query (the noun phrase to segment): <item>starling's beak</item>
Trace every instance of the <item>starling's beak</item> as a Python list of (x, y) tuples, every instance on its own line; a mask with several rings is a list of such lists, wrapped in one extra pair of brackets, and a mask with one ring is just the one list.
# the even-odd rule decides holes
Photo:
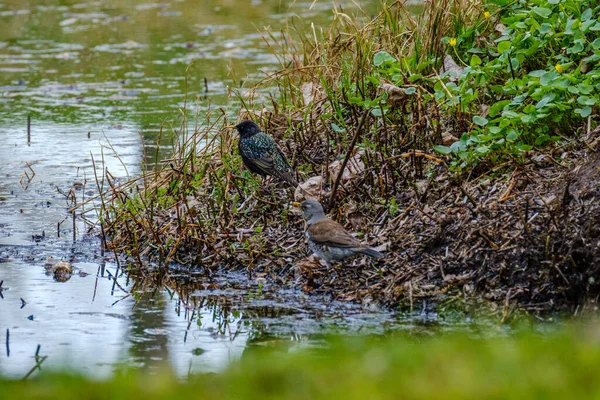
[(229, 125), (224, 127), (226, 128), (224, 129), (233, 129), (236, 127), (233, 125)]
[(295, 207), (301, 207), (301, 204), (298, 202), (294, 202), (291, 204)]

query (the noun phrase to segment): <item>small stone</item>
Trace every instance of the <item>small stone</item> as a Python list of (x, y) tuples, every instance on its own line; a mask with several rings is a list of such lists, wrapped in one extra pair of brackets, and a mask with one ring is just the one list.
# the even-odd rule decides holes
[(53, 275), (54, 279), (59, 282), (64, 282), (68, 281), (71, 277), (73, 270), (71, 263), (64, 261), (60, 261), (53, 265), (50, 271)]
[(192, 350), (192, 354), (196, 356), (200, 356), (201, 355), (206, 351), (201, 348), (196, 348)]

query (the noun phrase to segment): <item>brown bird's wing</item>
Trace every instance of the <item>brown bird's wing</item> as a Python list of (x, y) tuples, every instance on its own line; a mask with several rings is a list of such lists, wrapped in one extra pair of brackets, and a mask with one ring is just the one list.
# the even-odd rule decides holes
[(330, 246), (347, 248), (364, 247), (361, 243), (347, 232), (339, 223), (329, 219), (325, 219), (312, 224), (307, 231), (311, 240), (318, 244)]

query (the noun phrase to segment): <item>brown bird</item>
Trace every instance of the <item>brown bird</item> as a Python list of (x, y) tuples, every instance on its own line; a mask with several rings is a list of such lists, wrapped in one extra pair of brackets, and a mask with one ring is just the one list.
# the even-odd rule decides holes
[(348, 257), (361, 254), (376, 258), (384, 258), (383, 254), (363, 244), (347, 232), (339, 223), (327, 218), (321, 205), (317, 200), (306, 200), (301, 203), (293, 202), (294, 206), (301, 208), (304, 217), (307, 222), (306, 238), (310, 249), (329, 266), (332, 261), (340, 261)]

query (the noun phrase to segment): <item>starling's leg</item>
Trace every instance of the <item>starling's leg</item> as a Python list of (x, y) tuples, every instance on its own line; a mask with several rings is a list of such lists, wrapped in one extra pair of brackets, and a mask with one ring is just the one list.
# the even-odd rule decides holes
[[(270, 194), (270, 190), (267, 185), (266, 187), (265, 185), (265, 181), (266, 181), (270, 178), (267, 178), (261, 177), (261, 180), (259, 184), (260, 188), (266, 193), (269, 192)], [(268, 186), (268, 183), (267, 184)]]

